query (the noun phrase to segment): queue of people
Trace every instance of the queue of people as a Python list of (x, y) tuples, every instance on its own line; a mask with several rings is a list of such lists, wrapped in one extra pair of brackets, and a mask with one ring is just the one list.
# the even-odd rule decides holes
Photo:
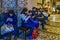
[[(29, 10), (26, 8), (23, 9), (22, 12), (20, 13), (20, 16), (19, 16), (19, 23), (18, 23), (17, 15), (15, 15), (14, 10), (9, 10), (7, 8), (4, 8), (3, 12), (0, 14), (0, 27), (2, 27), (4, 24), (7, 24), (7, 25), (12, 25), (14, 29), (14, 31), (11, 33), (14, 35), (18, 34), (18, 24), (19, 24), (19, 27), (30, 28), (30, 32), (29, 32), (29, 35), (32, 35), (32, 33), (35, 26), (37, 28), (38, 31), (39, 25), (41, 25), (42, 26), (42, 30), (44, 30), (45, 28), (44, 28), (44, 25), (46, 25), (47, 24), (48, 18), (50, 16), (50, 14), (47, 14), (47, 12), (46, 11), (41, 10), (41, 8), (38, 9), (38, 8), (35, 7), (32, 8), (32, 10)], [(6, 34), (2, 36), (9, 36)], [(39, 23), (40, 22), (40, 23)], [(18, 24), (17, 23), (18, 23)]]

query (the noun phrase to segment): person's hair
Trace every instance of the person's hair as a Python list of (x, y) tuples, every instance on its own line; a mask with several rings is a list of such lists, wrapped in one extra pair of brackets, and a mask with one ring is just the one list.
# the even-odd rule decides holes
[(40, 11), (39, 7), (37, 10)]
[(36, 9), (36, 7), (31, 8), (34, 9)]
[(9, 10), (10, 15), (11, 14), (14, 14), (14, 10)]
[(49, 12), (46, 10), (44, 10), (44, 12)]
[(30, 13), (32, 13), (32, 10), (27, 11)]
[(38, 9), (39, 8), (36, 8), (36, 12)]
[(24, 13), (28, 11), (27, 7), (26, 9), (25, 7), (23, 10)]
[(6, 9), (8, 12), (8, 8), (2, 8), (2, 12), (4, 12)]

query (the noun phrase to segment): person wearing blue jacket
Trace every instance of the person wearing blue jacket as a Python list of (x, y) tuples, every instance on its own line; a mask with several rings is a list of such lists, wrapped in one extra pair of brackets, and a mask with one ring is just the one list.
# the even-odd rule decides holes
[(5, 19), (6, 19), (9, 13), (7, 8), (4, 8), (2, 13), (0, 15), (0, 26), (1, 26), (5, 23)]
[[(34, 15), (32, 14), (32, 10), (30, 10), (29, 13), (30, 17), (31, 15), (30, 21), (33, 22), (33, 25), (34, 23), (36, 28), (40, 27), (39, 26), (39, 22), (37, 18), (37, 12), (36, 10)], [(35, 22), (36, 22), (37, 23), (35, 23)]]
[[(9, 25), (7, 26), (11, 26), (15, 29), (14, 30), (12, 30), (11, 34), (12, 32), (12, 36), (13, 34), (15, 39), (16, 36), (14, 36), (18, 34), (18, 32), (17, 21), (17, 16), (15, 15), (13, 10), (9, 10), (9, 14), (6, 19), (5, 22), (5, 24)], [(8, 40), (10, 40), (8, 35), (7, 34), (7, 33), (3, 36), (7, 36), (9, 38), (5, 38)]]
[(20, 26), (26, 28), (30, 28), (29, 36), (30, 34), (31, 36), (34, 28), (37, 24), (37, 22), (36, 22), (32, 19), (30, 15), (27, 15), (28, 12), (26, 7), (25, 9), (24, 7), (23, 11), (20, 16)]
[[(3, 25), (5, 23), (5, 20), (7, 18), (8, 14), (10, 13), (8, 12), (8, 8), (4, 8), (2, 13), (0, 14), (0, 29)], [(0, 36), (0, 38), (2, 38), (2, 36)], [(2, 33), (0, 32), (0, 33)], [(1, 30), (0, 30), (1, 31)], [(0, 34), (1, 35), (1, 34)]]
[(9, 10), (9, 14), (7, 18), (6, 17), (6, 22), (4, 23), (8, 24), (9, 23), (13, 25), (14, 29), (14, 30), (13, 34), (17, 34), (18, 29), (17, 24), (17, 16), (15, 15), (13, 10)]

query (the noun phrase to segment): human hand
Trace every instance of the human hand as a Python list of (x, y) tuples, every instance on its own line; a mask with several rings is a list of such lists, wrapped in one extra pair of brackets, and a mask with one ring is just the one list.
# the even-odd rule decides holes
[(8, 18), (7, 21), (13, 21), (13, 19), (12, 18)]
[(30, 18), (32, 16), (27, 16)]
[(35, 16), (32, 16), (33, 19)]

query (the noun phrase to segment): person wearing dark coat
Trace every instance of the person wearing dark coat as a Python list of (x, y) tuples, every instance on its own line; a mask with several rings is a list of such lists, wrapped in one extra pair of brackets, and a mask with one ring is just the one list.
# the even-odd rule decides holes
[(46, 23), (45, 18), (42, 11), (38, 11), (37, 19), (40, 21), (42, 26), (42, 30), (44, 30), (44, 26)]
[[(15, 15), (13, 10), (9, 10), (9, 14), (6, 19), (5, 21), (5, 25), (6, 23), (9, 27), (13, 27), (14, 30), (11, 31), (12, 35), (14, 35), (14, 38), (16, 38), (15, 34), (16, 36), (18, 33), (17, 21), (17, 16)], [(7, 37), (5, 38), (8, 40), (10, 40), (10, 39), (7, 33), (3, 35)]]
[(9, 14), (7, 18), (6, 17), (6, 22), (4, 23), (8, 24), (12, 24), (14, 29), (14, 30), (13, 34), (17, 34), (18, 27), (17, 26), (17, 16), (15, 15), (13, 10), (9, 10)]
[[(0, 28), (4, 25), (5, 22), (5, 20), (7, 17), (9, 13), (7, 8), (6, 8), (3, 9), (3, 12), (0, 14)], [(2, 38), (2, 36), (0, 36), (0, 38)], [(0, 31), (1, 31), (1, 28)], [(1, 32), (0, 32), (1, 33)], [(0, 35), (1, 35), (1, 34)]]
[(32, 9), (32, 16), (34, 16), (37, 10), (36, 6), (35, 8), (34, 6)]
[(5, 19), (6, 19), (9, 13), (7, 8), (4, 8), (4, 10), (0, 15), (0, 26), (1, 26), (5, 23)]

